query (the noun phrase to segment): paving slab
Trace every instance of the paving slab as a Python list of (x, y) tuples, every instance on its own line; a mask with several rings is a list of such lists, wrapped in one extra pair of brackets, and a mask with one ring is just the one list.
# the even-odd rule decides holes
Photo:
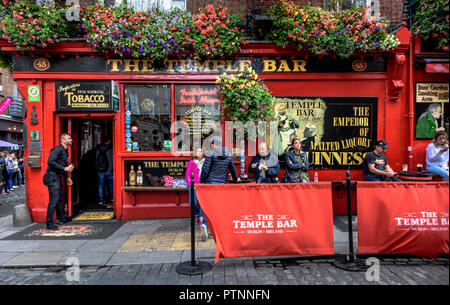
[(0, 252), (0, 266), (6, 262), (10, 260), (21, 253), (17, 252)]
[(9, 260), (2, 265), (4, 267), (11, 267), (40, 266), (56, 266), (62, 260), (70, 254), (70, 252), (28, 252), (26, 253), (22, 253)]
[(39, 247), (34, 250), (34, 252), (50, 252), (57, 251), (55, 252), (70, 251), (74, 251), (81, 247), (83, 245), (89, 241), (87, 240), (44, 240), (39, 242)]
[(67, 266), (73, 266), (73, 260), (66, 260), (69, 258), (73, 258), (78, 260), (79, 266), (105, 266), (106, 264), (111, 258), (115, 252), (99, 252), (85, 251), (80, 252), (73, 252), (59, 262), (58, 261), (58, 265)]
[(177, 250), (175, 251), (157, 251), (135, 252), (119, 252), (115, 253), (107, 263), (107, 265), (121, 265), (138, 264), (161, 263), (180, 263), (182, 255), (183, 250)]

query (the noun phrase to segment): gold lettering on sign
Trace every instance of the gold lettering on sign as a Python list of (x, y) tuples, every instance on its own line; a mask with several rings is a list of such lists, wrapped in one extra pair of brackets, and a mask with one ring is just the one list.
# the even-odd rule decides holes
[[(205, 73), (212, 72), (242, 72), (244, 69), (252, 66), (252, 60), (248, 59), (232, 60), (203, 60), (205, 61), (185, 59), (180, 60), (172, 59), (165, 59), (164, 62), (165, 67), (161, 69), (161, 72), (201, 72)], [(109, 72), (155, 72), (154, 61), (150, 59), (141, 60), (135, 59), (108, 59), (107, 64), (110, 68)], [(261, 72), (307, 72), (306, 66), (307, 62), (305, 60), (283, 59), (279, 60), (269, 59), (263, 59), (262, 61), (263, 67)]]

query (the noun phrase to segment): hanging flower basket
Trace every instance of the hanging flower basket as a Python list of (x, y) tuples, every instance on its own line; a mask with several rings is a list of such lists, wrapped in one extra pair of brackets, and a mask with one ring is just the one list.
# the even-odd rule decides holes
[(435, 40), (439, 49), (448, 52), (449, 48), (449, 4), (448, 0), (420, 0), (414, 5), (413, 20), (413, 30), (415, 34), (420, 34), (421, 38), (425, 40)]
[(14, 4), (12, 2), (4, 1), (0, 8), (0, 38), (15, 44), (19, 50), (42, 48), (59, 41), (61, 38), (70, 37), (75, 37), (76, 33), (75, 27), (71, 25), (61, 17), (60, 12), (64, 9), (52, 2), (38, 5), (30, 1), (20, 1)]
[(297, 45), (299, 50), (305, 50), (317, 55), (325, 55), (334, 54), (342, 58), (347, 58), (356, 52), (365, 52), (377, 50), (389, 50), (394, 48), (399, 45), (399, 41), (394, 34), (388, 34), (386, 30), (387, 23), (374, 20), (368, 20), (366, 17), (366, 12), (363, 8), (333, 11), (328, 11), (321, 8), (308, 5), (303, 8), (292, 2), (282, 0), (269, 9), (269, 13), (273, 18), (273, 30), (267, 35), (267, 39), (271, 40), (280, 46), (284, 47), (288, 44), (293, 44)]
[(224, 73), (217, 78), (216, 83), (220, 85), (221, 99), (222, 103), (221, 118), (233, 122), (241, 122), (249, 127), (245, 132), (246, 137), (254, 139), (257, 133), (258, 122), (262, 121), (269, 122), (273, 114), (272, 104), (274, 99), (267, 87), (251, 67), (246, 67), (243, 72), (236, 74), (230, 74)]

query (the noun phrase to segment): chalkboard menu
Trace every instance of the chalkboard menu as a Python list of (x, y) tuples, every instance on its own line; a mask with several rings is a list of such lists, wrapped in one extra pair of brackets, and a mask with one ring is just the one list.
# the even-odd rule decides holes
[(97, 81), (90, 81), (67, 80), (63, 81), (55, 81), (56, 103), (56, 111), (112, 111), (111, 98), (111, 82)]
[[(296, 138), (301, 139), (302, 149), (307, 152), (310, 168), (327, 169), (335, 169), (362, 168), (365, 154), (373, 149), (377, 138), (377, 115), (378, 97), (276, 97), (274, 107), (277, 136), (274, 140), (271, 147), (276, 149), (280, 157), (290, 148), (291, 139)], [(281, 157), (280, 160), (285, 160)]]
[(193, 138), (199, 138), (202, 140), (211, 134), (213, 130), (220, 125), (220, 98), (219, 87), (214, 85), (175, 85), (175, 92), (176, 116), (178, 121), (184, 121), (189, 127), (189, 137), (191, 138), (190, 147), (178, 147), (179, 150), (192, 150)]
[[(132, 181), (130, 184), (130, 179), (132, 180), (136, 179), (136, 186), (142, 185), (143, 186), (164, 186), (163, 176), (170, 176), (179, 179), (185, 180), (185, 173), (189, 160), (125, 160), (125, 186), (133, 186)], [(138, 171), (142, 171), (142, 183), (139, 183), (139, 179)]]

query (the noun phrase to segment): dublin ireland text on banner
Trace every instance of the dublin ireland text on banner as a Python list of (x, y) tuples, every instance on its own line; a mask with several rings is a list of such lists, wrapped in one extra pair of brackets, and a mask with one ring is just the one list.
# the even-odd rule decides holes
[(409, 254), (432, 259), (449, 252), (449, 184), (444, 182), (398, 182), (394, 183), (380, 182), (362, 182), (358, 181), (357, 188), (358, 218), (358, 253)]
[(229, 184), (225, 185), (203, 184), (196, 185), (197, 197), (206, 217), (216, 243), (216, 262), (222, 257), (274, 256), (287, 255), (334, 255), (332, 203), (331, 182), (308, 184)]

